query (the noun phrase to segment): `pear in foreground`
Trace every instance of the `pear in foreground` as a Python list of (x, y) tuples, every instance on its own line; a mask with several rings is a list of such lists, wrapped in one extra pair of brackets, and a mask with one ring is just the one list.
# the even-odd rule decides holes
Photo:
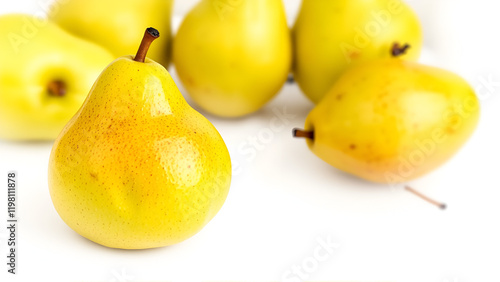
[(54, 205), (61, 218), (73, 229), (81, 235), (99, 244), (113, 248), (132, 249), (152, 248), (170, 245), (183, 241), (199, 231), (212, 219), (222, 206), (228, 193), (231, 177), (231, 163), (228, 151), (222, 138), (211, 123), (187, 104), (166, 69), (153, 61), (144, 57), (150, 42), (160, 34), (155, 30), (149, 27), (136, 57), (128, 56), (117, 59), (106, 68), (96, 82), (81, 109), (67, 125), (56, 141), (51, 154), (49, 168), (49, 188)]
[(444, 70), (394, 58), (371, 61), (346, 72), (307, 117), (304, 130), (294, 130), (294, 136), (307, 138), (308, 147), (319, 157), (334, 167), (367, 180), (383, 183), (397, 183), (406, 182), (430, 172), (452, 157), (472, 134), (478, 122), (480, 111), (479, 102), (473, 90), (465, 80), (454, 74)]
[(0, 17), (0, 138), (18, 141), (39, 140), (54, 140), (66, 124), (81, 106), (94, 82), (102, 70), (114, 57), (106, 50), (96, 45), (73, 36), (52, 23), (30, 15), (14, 14)]

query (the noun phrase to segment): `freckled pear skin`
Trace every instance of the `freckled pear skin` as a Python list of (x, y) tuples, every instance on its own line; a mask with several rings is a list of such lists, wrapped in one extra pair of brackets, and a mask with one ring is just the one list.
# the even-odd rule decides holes
[(222, 206), (228, 193), (231, 177), (231, 165), (229, 153), (220, 135), (211, 123), (187, 104), (167, 71), (152, 60), (146, 59), (144, 63), (134, 61), (132, 56), (118, 58), (105, 69), (94, 85), (81, 109), (66, 126), (54, 144), (49, 163), (49, 187), (54, 206), (63, 220), (79, 234), (95, 242), (108, 247), (127, 249), (143, 249), (171, 245), (185, 240), (199, 231), (212, 219)]
[(343, 75), (325, 97), (312, 111), (306, 119), (305, 131), (296, 132), (296, 137), (306, 137), (308, 146), (319, 157), (334, 167), (367, 180), (382, 183), (392, 183), (405, 182), (423, 175), (435, 169), (453, 156), (472, 134), (478, 122), (480, 110), (479, 103), (472, 88), (460, 77), (447, 71), (397, 59), (386, 59), (370, 62), (351, 69)]

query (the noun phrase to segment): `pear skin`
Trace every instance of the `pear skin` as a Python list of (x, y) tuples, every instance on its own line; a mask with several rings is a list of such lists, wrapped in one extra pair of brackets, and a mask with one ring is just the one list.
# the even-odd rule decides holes
[(478, 122), (480, 114), (480, 106), (474, 91), (464, 79), (448, 71), (394, 58), (377, 60), (351, 68), (342, 76), (324, 98), (311, 112), (306, 119), (305, 130), (295, 130), (295, 136), (307, 138), (308, 147), (320, 158), (329, 164), (341, 170), (370, 181), (382, 183), (397, 183), (406, 182), (431, 172), (452, 157), (464, 144), (472, 134)]
[(319, 102), (345, 70), (354, 65), (375, 59), (389, 58), (391, 53), (387, 52), (395, 42), (407, 43), (413, 47), (400, 58), (414, 61), (419, 58), (423, 39), (421, 26), (417, 17), (410, 7), (400, 0), (334, 0), (330, 1), (318, 0), (308, 0), (302, 2), (302, 6), (292, 32), (292, 37), (294, 49), (294, 78), (306, 96), (315, 103)]
[(18, 141), (39, 140), (54, 140), (66, 124), (81, 106), (94, 82), (104, 67), (115, 58), (107, 50), (90, 42), (85, 41), (70, 34), (51, 22), (30, 15), (16, 14), (0, 16), (0, 138)]
[(202, 0), (186, 17), (178, 30), (173, 48), (173, 59), (178, 75), (193, 101), (209, 113), (223, 117), (238, 117), (250, 114), (260, 109), (277, 94), (286, 80), (291, 67), (291, 42), (282, 0), (222, 1)]
[(82, 236), (107, 247), (126, 249), (143, 249), (171, 245), (182, 241), (196, 234), (212, 219), (222, 206), (228, 193), (231, 179), (231, 160), (224, 141), (211, 123), (187, 104), (171, 77), (165, 68), (148, 58), (139, 58), (139, 51), (137, 57), (127, 56), (117, 59), (107, 67), (96, 81), (83, 106), (66, 126), (54, 144), (49, 163), (49, 188), (54, 206), (65, 223)]

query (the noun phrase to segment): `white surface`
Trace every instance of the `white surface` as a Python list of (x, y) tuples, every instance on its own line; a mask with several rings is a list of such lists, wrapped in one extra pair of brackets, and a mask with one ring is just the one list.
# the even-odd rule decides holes
[[(238, 120), (226, 120), (207, 116), (219, 130), (228, 145), (234, 163), (240, 167), (234, 176), (230, 193), (222, 210), (200, 233), (185, 242), (171, 247), (140, 251), (128, 251), (108, 249), (83, 239), (65, 225), (54, 210), (48, 193), (46, 169), (51, 143), (33, 143), (19, 144), (0, 142), (0, 179), (9, 170), (18, 170), (20, 188), (19, 274), (14, 277), (5, 273), (6, 229), (0, 229), (2, 263), (0, 281), (279, 281), (296, 265), (314, 266), (314, 252), (329, 238), (340, 245), (311, 272), (305, 272), (309, 281), (375, 281), (434, 282), (499, 281), (500, 250), (498, 161), (500, 157), (500, 136), (498, 132), (500, 118), (499, 85), (492, 88), (491, 95), (478, 81), (490, 77), (499, 82), (500, 46), (496, 29), (500, 26), (497, 1), (411, 0), (422, 15), (425, 27), (427, 52), (424, 61), (450, 69), (464, 76), (479, 91), (483, 108), (481, 122), (475, 134), (459, 154), (444, 166), (431, 174), (410, 184), (427, 194), (448, 204), (449, 209), (443, 212), (400, 189), (366, 183), (336, 171), (311, 154), (303, 141), (291, 139), (291, 128), (302, 125), (311, 105), (294, 86), (287, 85), (275, 100), (257, 114)], [(42, 1), (0, 1), (0, 14), (15, 11), (37, 12)], [(270, 120), (285, 107), (293, 116), (280, 128), (270, 127)], [(177, 1), (176, 14), (182, 14), (194, 1)], [(0, 209), (5, 216), (6, 192), (1, 192)], [(288, 1), (287, 8), (292, 15), (299, 1)], [(248, 143), (253, 137), (261, 141), (261, 145), (254, 149)], [(247, 150), (256, 152), (254, 158)]]

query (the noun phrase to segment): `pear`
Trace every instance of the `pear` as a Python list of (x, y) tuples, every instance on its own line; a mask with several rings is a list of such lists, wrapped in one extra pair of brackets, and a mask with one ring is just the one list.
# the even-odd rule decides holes
[(0, 16), (0, 138), (11, 140), (54, 140), (58, 135), (65, 125), (81, 106), (93, 83), (105, 66), (114, 58), (108, 51), (96, 45), (73, 36), (54, 24), (33, 16), (20, 14)]
[(202, 108), (212, 114), (223, 117), (238, 117), (250, 114), (258, 110), (276, 95), (286, 80), (291, 67), (291, 42), (282, 0), (222, 1), (201, 0), (188, 14), (179, 28), (173, 47), (173, 60), (180, 79), (193, 100)]
[(167, 67), (170, 59), (171, 31), (171, 17), (173, 0), (101, 0), (72, 0), (62, 3), (55, 1), (49, 14), (49, 18), (71, 33), (101, 45), (111, 51), (116, 58), (126, 54), (133, 54), (136, 50), (136, 44), (141, 40), (142, 26), (155, 26), (162, 30), (162, 35), (148, 53), (150, 58)]
[(382, 183), (397, 183), (406, 182), (430, 172), (451, 158), (462, 146), (473, 132), (478, 122), (480, 110), (479, 103), (474, 91), (466, 81), (457, 75), (445, 70), (395, 58), (374, 60), (352, 68), (345, 73), (307, 117), (304, 130), (294, 130), (294, 136), (307, 138), (308, 147), (320, 158), (334, 167), (367, 180)]
[(349, 67), (369, 60), (386, 58), (390, 57), (388, 51), (395, 42), (406, 42), (413, 47), (402, 58), (408, 60), (417, 60), (420, 54), (422, 43), (422, 30), (418, 19), (414, 12), (403, 1), (397, 0), (334, 0), (330, 1), (318, 0), (308, 0), (302, 2), (302, 6), (292, 32), (292, 37), (294, 49), (294, 78), (304, 93), (313, 103), (318, 103), (342, 74)]
[(231, 177), (231, 160), (224, 141), (211, 123), (188, 105), (165, 68), (145, 56), (150, 43), (160, 35), (157, 30), (148, 27), (137, 55), (121, 57), (110, 64), (102, 73), (93, 86), (83, 106), (67, 125), (56, 140), (51, 153), (49, 167), (49, 189), (54, 206), (65, 223), (82, 236), (107, 247), (127, 249), (140, 249), (166, 246), (180, 242), (192, 236), (199, 231), (212, 219), (222, 206), (228, 193)]

